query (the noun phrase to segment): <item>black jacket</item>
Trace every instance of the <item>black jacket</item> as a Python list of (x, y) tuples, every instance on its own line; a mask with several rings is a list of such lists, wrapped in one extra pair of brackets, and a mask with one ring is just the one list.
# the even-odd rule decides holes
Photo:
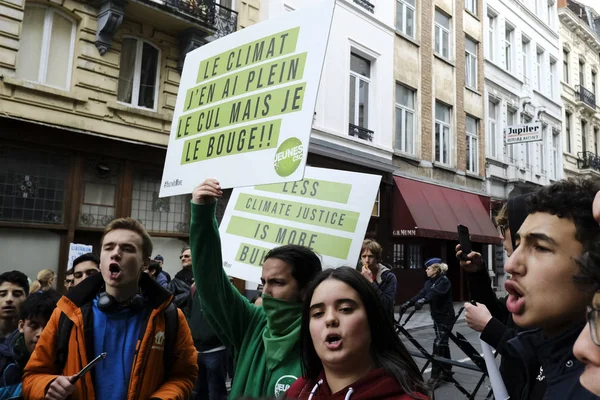
[(437, 317), (454, 317), (455, 314), (453, 306), (451, 284), (450, 280), (445, 275), (441, 274), (433, 278), (427, 280), (422, 290), (409, 301), (409, 305), (414, 305), (419, 299), (424, 299), (425, 303), (429, 303), (432, 317), (435, 319)]
[(0, 387), (15, 385), (21, 383), (23, 370), (28, 360), (30, 355), (25, 344), (23, 334), (17, 329), (6, 338), (4, 343), (0, 343)]
[(573, 347), (584, 325), (578, 324), (576, 326), (557, 337), (551, 338), (545, 338), (541, 330), (532, 330), (520, 333), (508, 342), (506, 351), (513, 357), (521, 361), (525, 378), (525, 384), (517, 397), (511, 396), (511, 400), (596, 400), (600, 399), (581, 386), (579, 379), (586, 365), (576, 359), (573, 353)]
[(379, 263), (379, 270), (377, 276), (374, 277), (373, 286), (378, 293), (384, 309), (390, 318), (394, 319), (394, 306), (397, 288), (397, 279), (394, 273), (385, 266)]

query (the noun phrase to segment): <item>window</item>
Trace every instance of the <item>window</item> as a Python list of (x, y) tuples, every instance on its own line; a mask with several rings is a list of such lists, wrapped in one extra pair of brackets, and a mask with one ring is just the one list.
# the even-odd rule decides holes
[(563, 79), (565, 83), (569, 83), (569, 52), (565, 49), (563, 49)]
[(465, 78), (466, 86), (477, 90), (477, 50), (478, 46), (476, 42), (471, 39), (467, 37), (466, 39), (465, 52), (465, 72), (466, 76)]
[(373, 207), (371, 216), (374, 217), (379, 217), (380, 215), (380, 210), (381, 194), (379, 189), (378, 189), (375, 201)]
[(423, 262), (423, 246), (418, 244), (401, 244), (395, 243), (393, 246), (393, 267), (403, 269), (418, 269), (422, 268)]
[(465, 0), (465, 9), (476, 15), (477, 13), (477, 0)]
[(546, 18), (547, 16), (547, 22), (548, 26), (553, 27), (553, 7), (554, 1), (550, 1), (550, 0), (547, 3), (547, 13)]
[(553, 165), (552, 176), (554, 180), (558, 179), (559, 164), (560, 160), (559, 155), (559, 134), (553, 134), (552, 137), (552, 157)]
[[(530, 170), (532, 169), (531, 158), (531, 143), (529, 142), (527, 143), (521, 144), (523, 153), (524, 153), (524, 160), (525, 168)], [(525, 114), (522, 114), (522, 124), (527, 124), (531, 123), (532, 119), (532, 118)]]
[(596, 95), (596, 75), (597, 75), (595, 71), (592, 71), (591, 76), (591, 90), (594, 95), (595, 97)]
[(529, 49), (530, 39), (524, 36), (522, 38), (522, 53), (521, 51), (522, 59), (522, 70), (523, 80), (527, 83), (529, 83), (530, 66), (529, 57)]
[(565, 133), (566, 147), (566, 151), (570, 154), (572, 150), (571, 145), (571, 113), (567, 112), (565, 112)]
[(451, 113), (451, 107), (445, 105), (436, 101), (435, 116), (436, 119), (435, 124), (435, 161), (445, 164), (450, 164), (450, 155)]
[(487, 21), (488, 19), (488, 43), (485, 47), (487, 50), (487, 57), (493, 62), (495, 57), (494, 51), (495, 45), (495, 39), (496, 35), (495, 33), (497, 17), (488, 10)]
[(158, 49), (150, 43), (140, 39), (124, 37), (121, 47), (119, 81), (117, 99), (121, 102), (129, 104), (133, 106), (156, 110), (159, 84), (160, 53)]
[(584, 76), (585, 64), (584, 62), (580, 60), (579, 63), (579, 84), (584, 87), (585, 87), (585, 78)]
[(535, 2), (535, 12), (537, 16), (541, 18), (542, 16), (542, 12), (543, 8), (542, 7), (542, 2), (545, 0), (534, 0)]
[(537, 91), (541, 91), (543, 79), (543, 75), (542, 77), (543, 72), (542, 67), (543, 69), (543, 50), (542, 50), (538, 48), (537, 50), (536, 69), (537, 76), (536, 87)]
[(512, 43), (513, 39), (514, 28), (507, 23), (505, 29), (505, 52), (504, 56), (505, 68), (508, 71), (512, 71), (513, 67), (512, 66), (513, 62), (512, 57), (513, 47)]
[(492, 98), (490, 98), (488, 104), (488, 122), (489, 140), (488, 149), (490, 157), (498, 158), (498, 143), (497, 120), (497, 115), (498, 103)]
[(467, 171), (477, 174), (479, 172), (478, 169), (478, 120), (472, 117), (467, 115), (466, 120), (466, 141)]
[(350, 92), (349, 117), (350, 124), (367, 129), (369, 121), (369, 93), (370, 77), (371, 61), (351, 52)]
[(585, 120), (581, 120), (581, 127), (582, 147), (582, 152), (585, 153), (587, 152), (587, 123)]
[(537, 155), (538, 157), (539, 162), (537, 164), (538, 169), (538, 173), (542, 175), (546, 173), (545, 166), (545, 149), (544, 142), (546, 135), (547, 129), (545, 126), (542, 130), (542, 140), (537, 142), (535, 142)]
[(598, 137), (599, 131), (597, 127), (594, 127), (594, 151), (595, 155), (598, 155)]
[(415, 152), (415, 96), (415, 91), (397, 83), (396, 88), (396, 133), (395, 146), (397, 150), (407, 153), (414, 154)]
[(450, 17), (444, 14), (436, 9), (435, 14), (435, 53), (445, 58), (450, 58), (450, 52), (449, 54), (450, 44)]
[(549, 93), (551, 98), (554, 98), (557, 94), (555, 81), (556, 71), (556, 60), (554, 59), (550, 59), (549, 72), (549, 82), (550, 80)]
[(123, 166), (120, 162), (103, 159), (90, 159), (85, 162), (83, 177), (84, 183), (83, 198), (80, 204), (80, 216), (78, 222), (78, 227), (103, 228), (117, 216), (117, 204), (120, 199), (119, 187)]
[(396, 26), (397, 30), (410, 37), (415, 38), (415, 26), (416, 4), (416, 0), (398, 0), (397, 5)]
[(22, 79), (66, 90), (70, 90), (70, 82), (75, 33), (75, 25), (73, 21), (54, 8), (37, 6), (28, 4), (24, 13), (17, 57), (16, 76)]
[[(513, 126), (517, 124), (517, 110), (511, 107), (507, 107), (507, 126)], [(511, 145), (506, 144), (505, 147), (507, 149), (507, 153), (508, 163), (515, 163), (516, 161), (514, 153), (515, 144), (509, 144)]]

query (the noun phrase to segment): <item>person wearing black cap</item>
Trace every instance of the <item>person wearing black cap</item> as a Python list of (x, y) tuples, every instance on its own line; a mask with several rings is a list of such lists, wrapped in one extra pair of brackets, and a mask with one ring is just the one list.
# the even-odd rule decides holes
[[(443, 263), (440, 258), (431, 258), (426, 261), (424, 265), (428, 279), (425, 283), (424, 288), (415, 296), (401, 306), (401, 314), (414, 305), (417, 310), (420, 310), (424, 304), (429, 303), (430, 307), (431, 316), (434, 322), (434, 328), (436, 336), (434, 340), (433, 350), (433, 354), (444, 358), (451, 359), (450, 351), (448, 343), (448, 336), (445, 334), (446, 330), (450, 331), (454, 325), (455, 315), (452, 299), (451, 281), (444, 275), (448, 269), (447, 264)], [(434, 362), (432, 366), (431, 378), (429, 382), (431, 386), (436, 387), (440, 385), (442, 381), (448, 380), (452, 374), (450, 365), (444, 365)]]

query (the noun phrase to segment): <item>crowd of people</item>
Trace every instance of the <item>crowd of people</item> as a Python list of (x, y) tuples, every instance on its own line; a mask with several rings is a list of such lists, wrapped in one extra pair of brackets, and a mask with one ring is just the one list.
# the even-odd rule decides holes
[[(206, 180), (192, 193), (190, 243), (180, 254), (181, 269), (173, 278), (163, 270), (163, 256), (152, 258), (153, 241), (137, 219), (118, 218), (105, 227), (99, 257), (89, 252), (77, 258), (66, 274), (64, 296), (53, 289), (55, 278), (53, 270), (42, 270), (30, 285), (26, 275), (16, 270), (0, 274), (0, 398), (51, 399), (276, 399), (430, 399), (440, 383), (453, 379), (449, 363), (434, 362), (430, 380), (425, 383), (418, 367), (398, 335), (394, 325), (394, 303), (398, 286), (396, 277), (383, 261), (383, 248), (374, 240), (364, 240), (358, 267), (326, 268), (312, 249), (291, 244), (271, 249), (262, 261), (261, 296), (251, 302), (235, 288), (223, 268), (222, 251), (215, 209), (222, 192), (217, 180)], [(478, 252), (463, 253), (459, 244), (455, 253), (466, 274), (471, 302), (465, 304), (467, 324), (502, 355), (500, 370), (511, 399), (597, 399), (600, 392), (600, 181), (588, 180), (563, 180), (524, 196), (509, 199), (496, 221), (509, 260), (505, 267), (510, 276), (506, 286), (508, 296), (499, 299), (493, 291), (485, 263)], [(440, 258), (430, 258), (424, 264), (427, 279), (421, 292), (400, 306), (400, 312), (429, 305), (435, 332), (433, 355), (451, 359), (446, 332), (452, 329), (455, 318), (450, 280), (445, 276), (449, 266)], [(232, 377), (230, 391), (226, 386), (227, 375)], [(93, 359), (94, 367), (85, 368)]]

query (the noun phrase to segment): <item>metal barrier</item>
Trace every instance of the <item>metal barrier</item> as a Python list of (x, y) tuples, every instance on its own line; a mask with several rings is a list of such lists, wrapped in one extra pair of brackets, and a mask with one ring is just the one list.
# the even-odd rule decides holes
[[(464, 354), (468, 356), (471, 362), (461, 362), (431, 354), (407, 331), (405, 327), (417, 310), (413, 310), (402, 323), (403, 314), (400, 314), (398, 319), (395, 323), (396, 331), (406, 337), (418, 351), (418, 352), (408, 350), (413, 357), (421, 358), (427, 360), (421, 370), (422, 375), (430, 364), (445, 364), (482, 373), (474, 389), (471, 393), (452, 376), (448, 376), (447, 380), (469, 399), (474, 399), (483, 384), (488, 373), (485, 361), (479, 353), (468, 341), (463, 335), (458, 332), (454, 335), (451, 330), (445, 329), (445, 333), (457, 346)], [(452, 328), (464, 310), (463, 306), (457, 314), (453, 322)], [(485, 399), (493, 399), (493, 392), (490, 390)]]

